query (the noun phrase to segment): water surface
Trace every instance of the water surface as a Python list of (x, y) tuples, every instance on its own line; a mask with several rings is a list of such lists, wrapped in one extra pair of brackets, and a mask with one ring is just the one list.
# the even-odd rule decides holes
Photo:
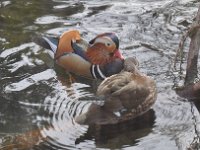
[[(42, 0), (38, 1), (28, 0), (2, 0), (0, 3), (0, 149), (42, 149), (112, 149), (161, 150), (182, 150), (199, 140), (199, 113), (197, 104), (181, 98), (174, 92), (173, 87), (179, 79), (178, 72), (173, 72), (170, 68), (181, 36), (187, 28), (192, 22), (196, 14), (199, 3), (198, 0), (142, 0), (118, 0), (114, 1), (108, 0), (81, 0), (70, 0), (66, 1), (60, 0)], [(56, 72), (53, 66), (53, 62), (49, 60), (46, 50), (34, 43), (32, 39), (36, 36), (48, 35), (51, 36), (57, 36), (69, 29), (78, 29), (86, 40), (89, 40), (98, 34), (104, 32), (116, 32), (120, 39), (120, 48), (125, 56), (136, 56), (140, 62), (141, 71), (155, 79), (157, 83), (158, 93), (158, 97), (156, 102), (152, 109), (143, 116), (118, 125), (102, 126), (98, 127), (92, 126), (84, 126), (77, 124), (74, 120), (75, 117), (85, 112), (92, 102), (97, 100), (95, 93), (97, 82), (83, 79), (79, 77)], [(157, 51), (149, 47), (149, 45), (153, 46), (162, 51)], [(187, 53), (189, 41), (186, 43), (185, 53)]]

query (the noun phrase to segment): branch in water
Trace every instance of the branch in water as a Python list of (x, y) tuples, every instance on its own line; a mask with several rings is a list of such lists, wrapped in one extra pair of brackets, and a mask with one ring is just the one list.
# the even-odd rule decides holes
[(163, 49), (161, 49), (155, 46), (148, 43), (145, 43), (141, 42), (140, 45), (147, 48), (157, 52), (160, 53), (160, 54), (165, 56), (169, 58), (170, 60), (171, 58), (171, 56), (166, 54)]
[(196, 77), (197, 78), (198, 69), (197, 68), (198, 58), (200, 46), (200, 5), (199, 8), (196, 18), (189, 30), (183, 36), (181, 39), (179, 46), (179, 48), (177, 51), (177, 53), (175, 59), (175, 64), (177, 60), (177, 58), (179, 55), (179, 53), (183, 52), (184, 43), (187, 37), (189, 37), (191, 38), (190, 45), (188, 53), (187, 62), (186, 74), (185, 83), (184, 87), (180, 88), (177, 89), (177, 94), (181, 96), (189, 99), (198, 98), (200, 97), (200, 82), (199, 80), (196, 84), (195, 81)]
[[(199, 24), (192, 27), (192, 32), (190, 32), (191, 41), (190, 44), (189, 53), (188, 51), (187, 65), (186, 72), (185, 85), (192, 83), (194, 83), (194, 81), (197, 76), (198, 71), (197, 68), (198, 59), (200, 44), (200, 26)], [(200, 10), (199, 8), (198, 15), (200, 16)], [(200, 17), (198, 18), (200, 19)], [(199, 22), (198, 20), (197, 22)]]
[(176, 68), (176, 65), (178, 57), (180, 57), (181, 61), (182, 64), (183, 55), (183, 51), (185, 42), (188, 37), (190, 37), (191, 38), (194, 34), (200, 27), (200, 25), (196, 25), (191, 27), (187, 30), (187, 32), (183, 34), (179, 43), (178, 49), (176, 50), (176, 54), (174, 60), (174, 68)]
[(198, 71), (197, 69), (198, 57), (200, 45), (200, 7), (199, 5), (199, 9), (196, 17), (195, 20), (192, 25), (182, 37), (180, 41), (179, 46), (176, 52), (176, 54), (174, 60), (174, 68), (176, 71), (176, 65), (178, 57), (180, 57), (180, 69), (181, 71), (181, 67), (183, 59), (183, 54), (184, 44), (187, 38), (190, 37), (191, 39), (189, 50), (188, 52), (187, 63), (186, 73), (185, 84), (186, 85), (193, 83), (194, 83), (194, 81), (197, 76)]

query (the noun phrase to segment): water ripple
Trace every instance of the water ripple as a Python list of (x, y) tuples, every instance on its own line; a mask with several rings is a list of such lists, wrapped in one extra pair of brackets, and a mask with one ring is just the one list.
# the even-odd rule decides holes
[[(194, 132), (195, 128), (199, 123), (199, 113), (197, 109), (191, 110), (191, 104), (177, 96), (175, 92), (172, 88), (174, 79), (169, 70), (170, 60), (175, 53), (181, 35), (192, 22), (197, 10), (198, 0), (142, 0), (115, 0), (117, 1), (103, 0), (90, 1), (86, 0), (68, 0), (70, 1), (56, 0), (48, 1), (44, 0), (27, 2), (20, 0), (14, 2), (3, 0), (0, 4), (1, 9), (0, 22), (1, 20), (0, 31), (1, 35), (0, 40), (0, 67), (0, 143), (0, 148), (37, 149), (128, 149), (150, 149), (159, 150), (161, 146), (164, 149), (186, 149), (196, 135)], [(141, 118), (123, 124), (93, 127), (94, 126), (83, 126), (76, 123), (74, 118), (86, 112), (92, 103), (98, 100), (95, 94), (94, 84), (84, 79), (71, 81), (69, 76), (65, 74), (61, 77), (51, 69), (47, 69), (49, 61), (45, 62), (44, 58), (46, 53), (42, 48), (31, 42), (31, 37), (37, 34), (46, 34), (58, 36), (67, 30), (72, 28), (79, 29), (83, 37), (88, 41), (98, 34), (104, 32), (115, 32), (119, 35), (120, 41), (120, 46), (125, 56), (136, 56), (140, 62), (141, 71), (151, 76), (157, 81), (158, 93), (158, 99), (154, 107)], [(163, 54), (149, 48), (148, 44), (162, 50)]]
[(11, 1), (2, 1), (4, 2), (0, 3), (0, 7), (6, 7), (6, 6), (11, 4)]
[(53, 78), (55, 76), (55, 72), (51, 69), (49, 69), (40, 73), (35, 74), (18, 82), (17, 83), (13, 83), (5, 87), (5, 92), (9, 93), (12, 92), (17, 91), (21, 91), (31, 86), (32, 85), (39, 83), (41, 81), (47, 80)]
[(65, 20), (61, 20), (63, 19), (61, 17), (53, 16), (42, 16), (44, 17), (37, 18), (35, 22), (35, 24), (44, 24), (42, 25), (46, 24), (50, 24), (58, 22), (65, 22)]
[(29, 48), (34, 51), (34, 50), (39, 48), (40, 47), (34, 44), (36, 43), (27, 43), (20, 45), (20, 46), (8, 49), (4, 50), (0, 55), (0, 58), (5, 58), (10, 55), (11, 55), (24, 50), (24, 49)]
[[(91, 103), (86, 102), (82, 102), (78, 101), (78, 97), (75, 97), (72, 100), (68, 95), (69, 93), (64, 90), (64, 91), (57, 93), (56, 91), (52, 93), (52, 95), (45, 98), (44, 104), (46, 104), (44, 108), (44, 111), (48, 114), (50, 114), (46, 116), (52, 116), (46, 126), (41, 132), (42, 136), (44, 137), (48, 137), (48, 143), (51, 145), (57, 146), (60, 148), (62, 148), (74, 145), (74, 141), (80, 136), (88, 129), (84, 127), (82, 127), (74, 122), (73, 118), (78, 115), (79, 115), (77, 112), (87, 108), (90, 104)], [(74, 94), (76, 96), (78, 92), (80, 92), (78, 89), (74, 88), (75, 89)], [(50, 141), (49, 139), (50, 137), (51, 139)], [(43, 146), (41, 143), (41, 147)]]

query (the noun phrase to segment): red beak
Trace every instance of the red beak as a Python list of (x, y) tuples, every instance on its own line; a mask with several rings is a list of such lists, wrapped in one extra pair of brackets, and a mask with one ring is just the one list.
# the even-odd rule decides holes
[(124, 58), (121, 52), (119, 52), (121, 51), (117, 49), (114, 54), (114, 57), (118, 58), (122, 60), (124, 60)]

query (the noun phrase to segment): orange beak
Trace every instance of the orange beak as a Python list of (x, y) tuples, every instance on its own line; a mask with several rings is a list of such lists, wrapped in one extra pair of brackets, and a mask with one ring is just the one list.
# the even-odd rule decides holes
[(114, 57), (118, 58), (122, 60), (124, 60), (124, 57), (120, 51), (120, 50), (117, 49), (114, 54)]

